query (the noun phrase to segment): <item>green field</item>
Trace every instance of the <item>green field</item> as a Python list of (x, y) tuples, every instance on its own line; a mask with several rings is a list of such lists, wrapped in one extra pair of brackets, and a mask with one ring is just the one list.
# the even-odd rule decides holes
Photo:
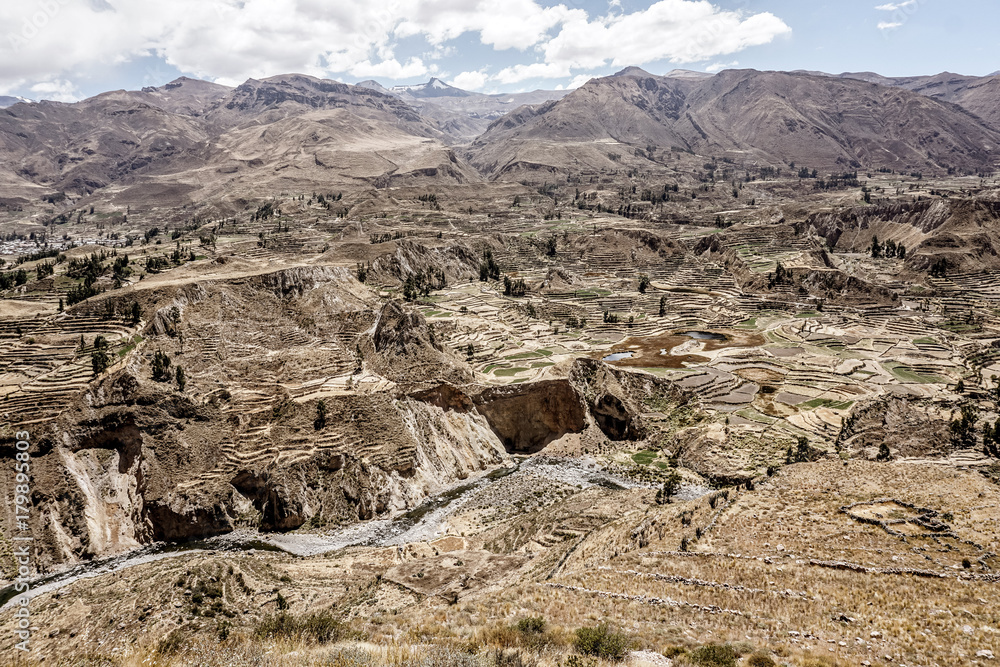
[(848, 409), (853, 405), (854, 401), (841, 401), (830, 399), (816, 398), (802, 404), (810, 408), (817, 408), (824, 407), (836, 410), (844, 410)]

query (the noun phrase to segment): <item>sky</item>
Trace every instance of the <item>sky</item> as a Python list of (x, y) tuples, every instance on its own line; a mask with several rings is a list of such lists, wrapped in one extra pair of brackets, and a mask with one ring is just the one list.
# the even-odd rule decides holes
[(873, 71), (889, 76), (910, 76), (948, 71), (981, 76), (1000, 70), (1000, 43), (994, 31), (1000, 23), (1000, 4), (994, 0), (561, 0), (167, 0), (0, 0), (0, 94), (69, 102), (110, 90), (160, 86), (182, 75), (235, 86), (248, 79), (295, 72), (352, 83), (372, 78), (387, 86), (417, 83), (436, 77), (461, 88), (488, 93), (570, 88), (633, 64), (658, 75), (677, 68), (714, 72), (729, 68), (752, 68), (764, 70)]

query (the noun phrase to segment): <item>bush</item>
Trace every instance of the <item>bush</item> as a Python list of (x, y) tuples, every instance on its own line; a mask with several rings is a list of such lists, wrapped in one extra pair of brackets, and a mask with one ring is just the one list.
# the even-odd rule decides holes
[(524, 654), (519, 650), (509, 651), (505, 651), (497, 649), (490, 655), (492, 667), (536, 667), (538, 661), (533, 658)]
[(747, 659), (747, 663), (748, 667), (776, 667), (776, 663), (767, 653), (761, 652), (756, 652)]
[(260, 639), (292, 639), (309, 640), (319, 643), (331, 643), (348, 638), (352, 634), (347, 626), (328, 612), (315, 613), (300, 618), (283, 611), (277, 614), (266, 617), (254, 628), (254, 635)]
[(544, 631), (546, 623), (543, 617), (528, 617), (519, 620), (515, 627), (519, 632), (527, 634), (539, 634)]
[(355, 647), (347, 647), (335, 649), (326, 657), (324, 663), (333, 667), (375, 667), (379, 661), (369, 652), (363, 649)]
[(175, 629), (168, 634), (164, 639), (159, 642), (156, 649), (158, 654), (165, 656), (174, 655), (182, 651), (185, 647), (187, 643), (183, 633), (180, 629)]
[(733, 646), (728, 644), (709, 644), (698, 648), (691, 652), (690, 657), (694, 664), (704, 667), (736, 667), (739, 654)]
[(628, 636), (614, 631), (606, 624), (602, 624), (594, 628), (580, 628), (576, 630), (575, 648), (582, 654), (613, 661), (622, 661), (633, 647), (633, 642)]

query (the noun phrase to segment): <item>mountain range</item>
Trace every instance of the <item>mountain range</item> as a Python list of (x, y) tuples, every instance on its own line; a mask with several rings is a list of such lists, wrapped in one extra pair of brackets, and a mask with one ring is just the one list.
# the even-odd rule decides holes
[(270, 191), (311, 191), (320, 184), (342, 187), (416, 183), (467, 183), (485, 179), (519, 179), (525, 171), (565, 172), (628, 167), (665, 169), (672, 154), (694, 154), (760, 165), (803, 165), (828, 171), (883, 168), (904, 172), (992, 172), (1000, 154), (1000, 76), (966, 77), (945, 73), (928, 77), (890, 78), (871, 73), (840, 74), (727, 70), (714, 75), (678, 70), (659, 76), (631, 67), (608, 77), (592, 79), (577, 90), (488, 95), (461, 90), (435, 79), (421, 85), (388, 89), (373, 81), (352, 85), (296, 74), (249, 80), (234, 88), (189, 78), (137, 91), (112, 91), (72, 104), (54, 102), (16, 103), (0, 111), (0, 183), (6, 198), (36, 200), (51, 192), (109, 193), (122, 200), (154, 200), (172, 204), (189, 202), (194, 191), (210, 196), (250, 196)]

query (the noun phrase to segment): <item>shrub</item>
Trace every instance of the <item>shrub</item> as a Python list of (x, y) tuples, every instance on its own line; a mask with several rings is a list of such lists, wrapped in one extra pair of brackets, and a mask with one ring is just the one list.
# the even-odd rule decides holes
[(294, 639), (309, 640), (319, 643), (331, 643), (348, 638), (352, 634), (347, 626), (328, 612), (321, 612), (302, 617), (296, 617), (284, 611), (266, 617), (254, 628), (254, 635), (260, 639)]
[(527, 634), (539, 634), (544, 631), (546, 623), (545, 619), (541, 617), (526, 617), (518, 621), (515, 627), (519, 632)]
[(491, 663), (494, 667), (536, 667), (538, 661), (524, 654), (520, 650), (508, 651), (497, 649), (490, 655)]
[(162, 640), (157, 644), (157, 653), (164, 656), (174, 655), (180, 652), (185, 648), (186, 642), (184, 635), (180, 629), (176, 629), (171, 632)]
[(614, 631), (606, 624), (602, 624), (594, 628), (580, 628), (576, 630), (575, 648), (582, 654), (612, 661), (622, 661), (633, 647), (633, 642), (628, 636)]
[(738, 652), (732, 645), (726, 644), (709, 644), (698, 648), (691, 652), (690, 657), (694, 664), (704, 667), (736, 667), (739, 656)]
[(342, 648), (334, 649), (326, 658), (324, 663), (333, 667), (373, 667), (379, 663), (375, 657), (369, 652), (361, 648), (353, 647)]
[(776, 667), (776, 663), (767, 653), (761, 652), (756, 652), (747, 659), (747, 663), (748, 667)]

